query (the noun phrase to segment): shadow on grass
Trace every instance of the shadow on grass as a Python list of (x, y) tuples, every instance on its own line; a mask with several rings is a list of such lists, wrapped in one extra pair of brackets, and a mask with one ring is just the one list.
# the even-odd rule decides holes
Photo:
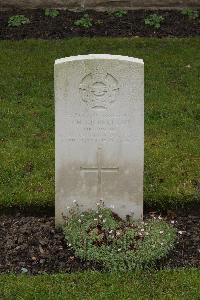
[[(152, 212), (161, 213), (159, 214), (165, 215), (171, 212), (172, 211), (176, 213), (178, 215), (183, 215), (187, 214), (194, 215), (200, 215), (200, 199), (199, 197), (191, 200), (191, 201), (186, 203), (186, 202), (181, 203), (179, 199), (178, 203), (177, 199), (173, 199), (166, 197), (166, 199), (158, 199), (158, 202), (153, 205), (148, 204), (146, 200), (144, 203), (144, 214), (148, 214)], [(10, 215), (12, 216), (17, 214), (21, 214), (25, 216), (45, 216), (54, 217), (55, 213), (55, 207), (53, 206), (40, 206), (36, 205), (32, 204), (34, 205), (19, 206), (5, 207), (1, 206), (0, 209), (0, 215), (7, 214), (5, 215)], [(160, 205), (159, 204), (166, 201), (168, 203), (172, 203), (167, 208)], [(174, 206), (172, 200), (174, 200)]]

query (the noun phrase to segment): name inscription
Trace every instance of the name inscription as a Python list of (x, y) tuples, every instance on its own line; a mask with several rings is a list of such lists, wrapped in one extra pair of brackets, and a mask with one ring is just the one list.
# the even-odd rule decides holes
[(66, 120), (66, 131), (68, 132), (68, 136), (63, 137), (65, 141), (70, 142), (80, 142), (84, 143), (91, 142), (110, 143), (117, 142), (128, 142), (126, 143), (132, 142), (137, 139), (137, 135), (133, 135), (133, 123), (130, 118), (130, 117), (127, 113), (121, 114), (107, 114), (102, 117), (101, 114), (92, 114), (92, 117), (90, 117), (86, 114), (82, 113), (73, 113), (75, 114), (65, 116)]

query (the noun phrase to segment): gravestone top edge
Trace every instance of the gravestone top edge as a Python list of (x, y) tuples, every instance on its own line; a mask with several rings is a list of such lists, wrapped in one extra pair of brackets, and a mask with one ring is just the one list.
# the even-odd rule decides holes
[(86, 55), (82, 55), (72, 56), (62, 58), (55, 60), (55, 65), (63, 64), (63, 63), (76, 61), (89, 60), (100, 60), (98, 59), (107, 60), (111, 60), (126, 61), (135, 63), (144, 64), (143, 59), (136, 58), (132, 57), (119, 55), (103, 54), (90, 54)]

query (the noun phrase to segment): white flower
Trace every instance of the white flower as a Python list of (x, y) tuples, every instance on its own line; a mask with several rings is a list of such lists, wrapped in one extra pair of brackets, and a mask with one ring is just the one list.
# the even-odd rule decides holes
[(157, 219), (162, 220), (162, 217), (160, 216), (157, 217), (159, 218)]
[(99, 215), (99, 218), (102, 218), (102, 215)]
[(71, 247), (71, 244), (69, 242), (68, 246)]
[(159, 243), (162, 245), (163, 245), (163, 242)]
[(103, 223), (107, 222), (106, 221), (106, 219), (103, 219)]
[(100, 206), (100, 203), (96, 203), (97, 206)]
[(174, 224), (176, 222), (173, 220), (171, 220), (171, 224)]
[(96, 218), (94, 218), (94, 221), (98, 221), (98, 219)]
[(121, 251), (121, 247), (120, 249), (119, 247), (118, 252)]
[(149, 233), (147, 232), (144, 234), (149, 235)]
[(23, 267), (21, 269), (22, 274), (23, 273), (27, 273), (28, 271), (29, 270)]
[(78, 202), (74, 199), (73, 202), (74, 203)]
[(163, 234), (164, 232), (165, 231), (160, 231), (160, 234)]
[(178, 231), (178, 232), (181, 236), (183, 233), (183, 231)]
[(113, 230), (111, 230), (110, 229), (109, 234), (112, 234), (113, 232)]
[(84, 217), (84, 214), (81, 214), (81, 217)]
[(142, 227), (141, 231), (144, 232), (144, 229)]
[(82, 222), (80, 218), (78, 221), (80, 224)]
[(116, 234), (118, 236), (121, 234), (120, 231), (117, 231)]

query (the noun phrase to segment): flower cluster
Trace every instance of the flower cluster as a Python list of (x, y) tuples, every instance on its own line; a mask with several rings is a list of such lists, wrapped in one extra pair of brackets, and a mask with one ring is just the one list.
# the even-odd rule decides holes
[(125, 221), (121, 219), (109, 208), (105, 208), (102, 203), (97, 203), (97, 208), (83, 213), (77, 209), (77, 204), (75, 201), (75, 210), (70, 209), (71, 215), (67, 217), (65, 226), (64, 227), (64, 233), (69, 245), (74, 249), (75, 255), (83, 259), (95, 261), (102, 264), (103, 267), (108, 270), (121, 271), (127, 271), (146, 266), (151, 264), (158, 259), (166, 255), (173, 246), (176, 235), (175, 229), (160, 218), (152, 218), (144, 222)]

